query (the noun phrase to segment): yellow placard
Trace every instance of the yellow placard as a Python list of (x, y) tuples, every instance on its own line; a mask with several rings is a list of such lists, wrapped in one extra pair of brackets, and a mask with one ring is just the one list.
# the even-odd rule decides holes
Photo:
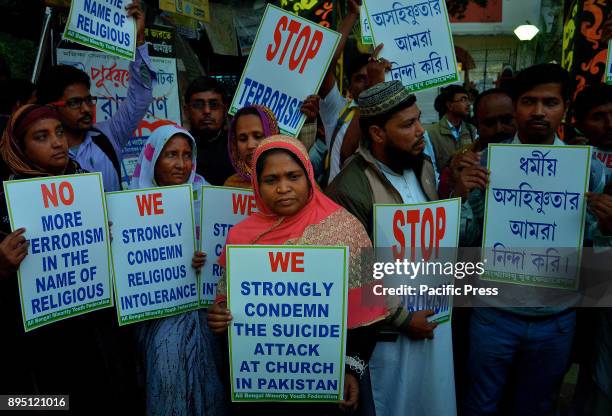
[(192, 0), (188, 1), (178, 0), (159, 0), (159, 8), (162, 10), (205, 22), (210, 22), (210, 9), (208, 0)]

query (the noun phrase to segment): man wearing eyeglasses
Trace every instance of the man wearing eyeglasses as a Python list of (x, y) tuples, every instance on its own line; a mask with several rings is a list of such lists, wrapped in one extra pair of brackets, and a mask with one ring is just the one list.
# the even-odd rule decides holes
[(185, 93), (184, 113), (187, 117), (192, 135), (196, 138), (198, 148), (197, 155), (197, 170), (211, 185), (222, 186), (227, 178), (235, 173), (234, 169), (229, 158), (227, 128), (227, 96), (224, 86), (214, 78), (203, 76), (192, 81)]
[[(58, 108), (70, 148), (70, 155), (85, 169), (92, 172), (101, 172), (105, 191), (117, 191), (121, 189), (121, 172), (122, 150), (136, 129), (138, 124), (144, 117), (149, 106), (153, 100), (152, 86), (155, 75), (144, 39), (145, 14), (142, 9), (139, 0), (135, 0), (126, 7), (129, 16), (134, 18), (137, 26), (137, 48), (135, 60), (129, 67), (129, 85), (126, 98), (119, 106), (112, 118), (94, 124), (94, 115), (97, 98), (90, 93), (90, 78), (86, 73), (75, 67), (67, 65), (58, 65), (52, 68), (39, 83), (37, 94), (39, 103), (52, 105)], [(108, 95), (114, 95), (112, 89)]]
[(441, 94), (437, 97), (434, 105), (436, 110), (440, 116), (440, 121), (425, 127), (430, 138), (434, 148), (437, 168), (439, 172), (448, 165), (454, 153), (474, 142), (477, 137), (476, 128), (466, 121), (470, 114), (470, 107), (471, 103), (469, 97), (468, 92), (464, 87), (457, 85), (451, 85), (442, 89)]

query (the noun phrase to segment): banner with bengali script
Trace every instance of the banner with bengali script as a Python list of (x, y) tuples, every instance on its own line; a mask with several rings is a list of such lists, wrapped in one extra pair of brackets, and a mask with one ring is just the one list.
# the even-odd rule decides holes
[[(137, 162), (140, 153), (146, 141), (152, 132), (158, 127), (169, 124), (181, 124), (181, 119), (176, 62), (176, 58), (156, 57), (150, 57), (157, 74), (157, 82), (154, 88), (153, 93), (155, 100), (150, 106), (145, 117), (141, 122), (133, 136), (123, 150), (124, 157), (122, 167), (122, 187), (126, 189)], [(130, 62), (101, 52), (80, 50), (58, 49), (57, 54), (58, 64), (72, 65), (82, 70), (88, 74), (91, 80), (91, 95), (98, 97), (95, 116), (95, 121), (103, 121), (111, 118), (116, 112), (121, 102), (126, 98), (129, 78), (128, 66)]]
[(445, 2), (441, 0), (364, 0), (367, 10), (374, 45), (385, 44), (380, 56), (390, 61), (393, 68), (387, 73), (386, 80), (400, 80), (405, 87), (413, 92), (424, 90), (456, 82), (459, 78), (452, 34)]

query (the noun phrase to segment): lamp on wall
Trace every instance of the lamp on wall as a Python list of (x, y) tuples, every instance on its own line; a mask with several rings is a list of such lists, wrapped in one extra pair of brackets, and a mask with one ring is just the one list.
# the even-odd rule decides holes
[(540, 30), (536, 26), (531, 24), (527, 20), (527, 24), (521, 25), (517, 27), (514, 31), (515, 35), (522, 41), (528, 41), (534, 38)]

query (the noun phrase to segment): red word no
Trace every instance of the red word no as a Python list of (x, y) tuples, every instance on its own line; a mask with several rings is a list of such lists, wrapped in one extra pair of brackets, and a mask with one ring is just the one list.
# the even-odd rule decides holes
[(60, 200), (63, 205), (69, 206), (73, 204), (74, 200), (74, 191), (72, 186), (70, 182), (65, 181), (59, 183), (59, 187), (56, 187), (56, 183), (51, 183), (50, 188), (45, 184), (41, 184), (41, 190), (43, 202), (45, 208), (49, 208), (49, 203), (55, 207), (57, 207)]

